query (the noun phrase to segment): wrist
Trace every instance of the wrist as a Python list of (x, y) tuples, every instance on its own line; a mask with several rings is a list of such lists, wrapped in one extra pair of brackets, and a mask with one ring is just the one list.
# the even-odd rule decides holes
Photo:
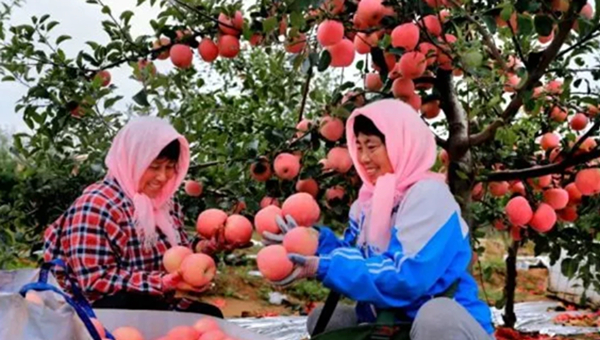
[(175, 290), (177, 284), (181, 281), (178, 273), (168, 273), (164, 275), (163, 275), (161, 279), (162, 291), (165, 292), (169, 292)]
[(308, 275), (311, 277), (315, 277), (317, 274), (319, 266), (320, 258), (316, 256), (311, 256), (313, 257), (309, 257), (306, 263), (306, 267)]

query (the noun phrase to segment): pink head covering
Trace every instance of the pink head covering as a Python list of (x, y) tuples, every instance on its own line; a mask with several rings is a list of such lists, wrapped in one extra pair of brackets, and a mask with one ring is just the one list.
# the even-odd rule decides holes
[[(384, 99), (355, 110), (348, 119), (346, 125), (346, 135), (350, 154), (356, 169), (363, 182), (358, 199), (360, 205), (367, 214), (367, 229), (360, 234), (359, 243), (367, 242), (375, 251), (380, 253), (386, 250), (391, 236), (391, 217), (393, 208), (400, 200), (412, 184), (424, 179), (433, 179), (445, 181), (444, 176), (430, 171), (435, 162), (436, 156), (436, 144), (433, 134), (412, 107), (402, 101), (391, 99)], [(385, 143), (389, 159), (394, 172), (379, 177), (374, 185), (370, 182), (364, 168), (360, 164), (353, 127), (357, 115), (362, 115), (370, 119), (385, 137)], [(371, 213), (374, 208), (375, 212)]]
[[(175, 130), (166, 120), (156, 117), (145, 116), (132, 119), (118, 133), (114, 139), (105, 161), (108, 171), (108, 175), (115, 178), (127, 196), (132, 200), (134, 207), (134, 220), (136, 224), (136, 230), (142, 241), (144, 247), (152, 247), (157, 241), (156, 226), (158, 226), (167, 237), (172, 246), (178, 244), (179, 239), (173, 225), (173, 221), (169, 212), (172, 206), (172, 198), (177, 189), (181, 184), (188, 171), (190, 159), (189, 145), (186, 139)], [(176, 139), (180, 142), (180, 155), (177, 164), (177, 174), (165, 184), (161, 193), (153, 199), (140, 192), (139, 183), (142, 176), (164, 147)]]

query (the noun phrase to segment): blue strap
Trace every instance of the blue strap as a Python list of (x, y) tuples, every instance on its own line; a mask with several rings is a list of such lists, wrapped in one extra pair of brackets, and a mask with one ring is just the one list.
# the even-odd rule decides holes
[(95, 318), (96, 316), (93, 310), (89, 304), (87, 300), (83, 294), (81, 289), (77, 281), (73, 279), (71, 275), (69, 275), (69, 268), (63, 260), (59, 259), (55, 259), (51, 261), (43, 264), (40, 271), (38, 282), (47, 283), (50, 270), (56, 266), (61, 268), (65, 271), (66, 277), (69, 281), (72, 293), (72, 299), (85, 310), (88, 315)]
[[(29, 290), (38, 291), (51, 291), (63, 297), (66, 302), (71, 306), (72, 306), (94, 340), (103, 340), (90, 319), (91, 318), (97, 318), (89, 303), (82, 293), (77, 282), (68, 275), (69, 272), (68, 267), (61, 259), (55, 259), (42, 265), (39, 275), (38, 282), (30, 283), (23, 286), (19, 292), (24, 297)], [(66, 276), (70, 283), (73, 294), (73, 298), (57, 288), (47, 283), (50, 269), (55, 266), (58, 266), (64, 269), (67, 275)], [(105, 329), (106, 339), (115, 340), (114, 336)]]

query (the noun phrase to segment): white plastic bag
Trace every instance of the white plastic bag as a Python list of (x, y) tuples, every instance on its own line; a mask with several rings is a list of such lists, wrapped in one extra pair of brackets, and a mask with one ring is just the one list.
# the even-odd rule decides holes
[[(23, 340), (94, 340), (71, 306), (65, 303), (58, 305), (52, 306), (48, 304), (40, 305), (28, 301), (21, 295), (17, 293), (0, 293), (0, 339)], [(39, 294), (44, 296), (44, 302), (48, 301), (47, 294)]]
[[(74, 296), (72, 299), (55, 285), (48, 282), (50, 275), (50, 269), (55, 266), (60, 266), (67, 270), (66, 265), (60, 259), (44, 264), (39, 271), (37, 280), (26, 284), (16, 293), (15, 284), (25, 279), (14, 272), (13, 278), (15, 282), (9, 282), (10, 274), (3, 275), (3, 292), (0, 292), (0, 339), (23, 340), (101, 340), (100, 336), (89, 319), (95, 316), (89, 304), (83, 296), (76, 282), (71, 282)], [(33, 302), (25, 298), (28, 293), (33, 295), (39, 301)], [(27, 273), (30, 279), (32, 273)]]

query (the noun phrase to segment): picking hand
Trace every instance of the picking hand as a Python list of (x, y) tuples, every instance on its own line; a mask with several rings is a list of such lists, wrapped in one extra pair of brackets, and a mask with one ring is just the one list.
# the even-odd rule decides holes
[(287, 215), (283, 218), (277, 214), (276, 219), (276, 223), (282, 233), (277, 234), (266, 231), (262, 233), (263, 239), (263, 243), (266, 245), (281, 244), (286, 233), (292, 229), (299, 226), (298, 225), (291, 215)]
[(288, 257), (296, 266), (292, 273), (285, 278), (279, 281), (273, 282), (273, 284), (280, 286), (286, 286), (298, 280), (305, 278), (311, 278), (316, 276), (319, 265), (319, 257), (315, 256), (305, 256), (297, 254), (289, 254)]
[(181, 283), (182, 279), (181, 275), (177, 272), (173, 273), (172, 273), (164, 275), (161, 280), (162, 282), (163, 292), (167, 292), (175, 290), (178, 284)]
[(212, 284), (213, 283), (209, 282), (203, 286), (199, 287), (194, 287), (184, 282), (179, 282), (176, 287), (177, 291), (181, 291), (187, 293), (201, 293), (211, 288)]
[(240, 249), (252, 247), (252, 242), (248, 242), (247, 244), (238, 244), (228, 243), (225, 238), (224, 233), (224, 229), (219, 229), (215, 235), (210, 239), (200, 240), (196, 246), (196, 252), (203, 253), (209, 255), (219, 252), (224, 251), (231, 251), (235, 249)]

